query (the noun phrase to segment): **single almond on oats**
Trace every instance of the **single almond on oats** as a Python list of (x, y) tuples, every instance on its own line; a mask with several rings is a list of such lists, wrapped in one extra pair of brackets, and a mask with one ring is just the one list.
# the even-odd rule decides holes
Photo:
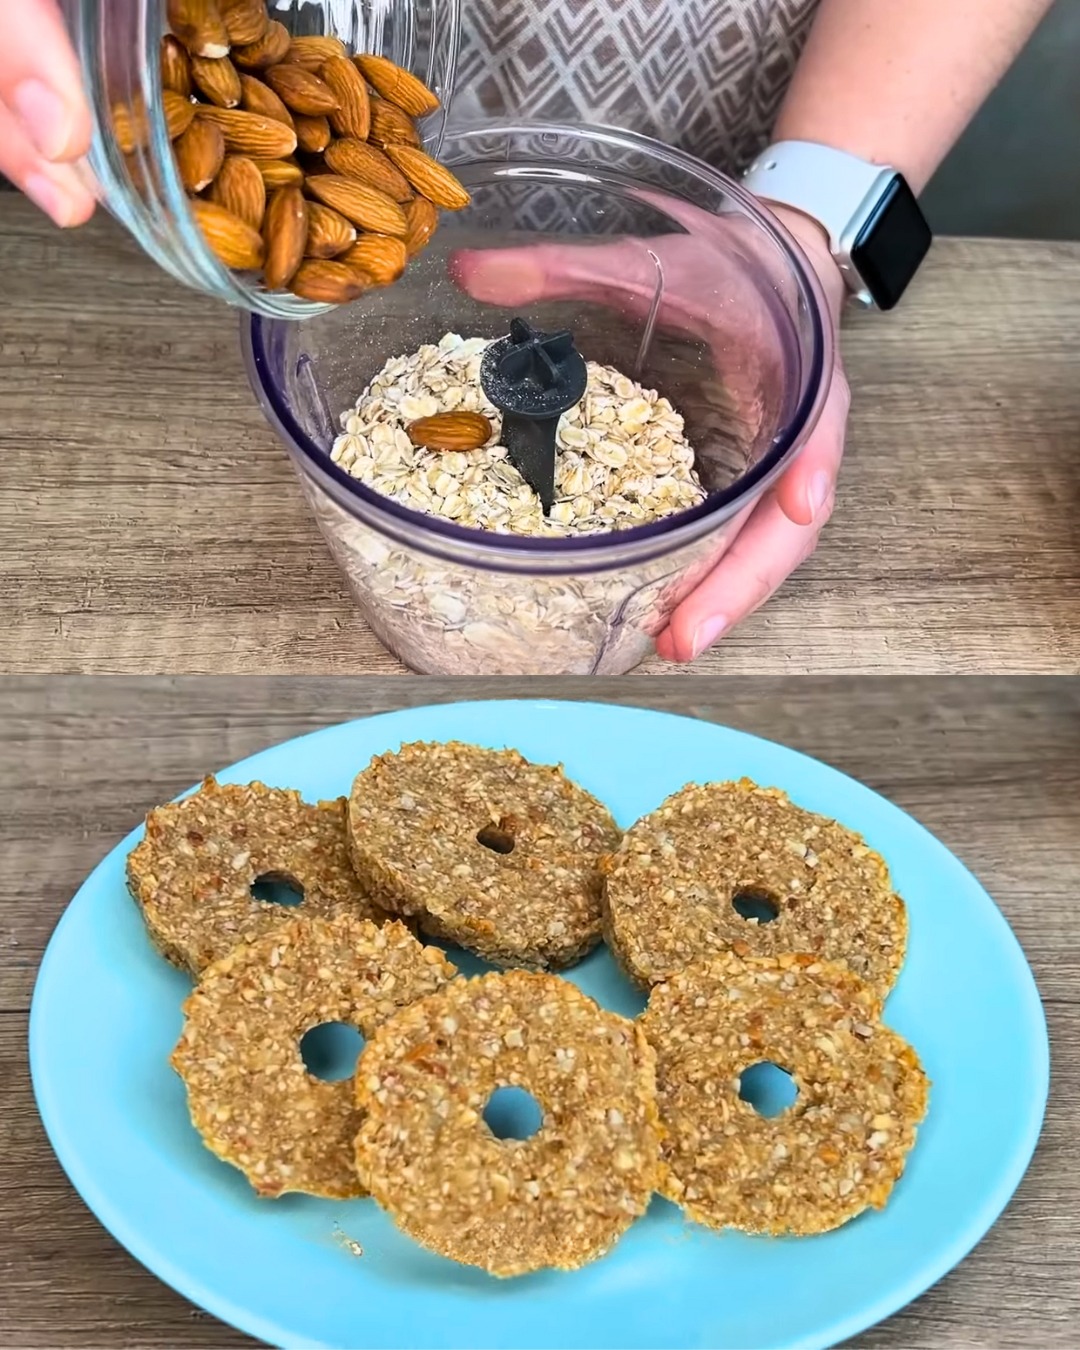
[(471, 202), (470, 194), (450, 171), (420, 149), (404, 145), (387, 145), (386, 150), (387, 155), (421, 196), (425, 197), (436, 206), (451, 210), (460, 210)]
[(302, 262), (308, 233), (308, 205), (299, 186), (279, 188), (271, 195), (268, 202), (262, 230), (265, 247), (264, 278), (265, 285), (272, 290), (285, 288)]
[(213, 59), (193, 55), (191, 59), (192, 80), (199, 92), (213, 105), (224, 108), (236, 108), (241, 102), (241, 80), (236, 68), (228, 57)]
[(161, 75), (163, 89), (169, 89), (189, 99), (193, 92), (189, 57), (185, 47), (174, 35), (169, 34), (163, 37), (161, 47)]
[(187, 191), (193, 193), (201, 192), (213, 182), (222, 167), (225, 156), (225, 145), (223, 133), (214, 123), (201, 119), (196, 119), (182, 136), (174, 144), (174, 154), (181, 179)]
[(336, 210), (357, 226), (373, 233), (404, 237), (407, 226), (401, 207), (386, 195), (356, 180), (339, 175), (326, 174), (309, 176), (306, 181), (307, 190), (322, 202)]
[(401, 109), (381, 98), (370, 98), (371, 125), (368, 140), (384, 148), (391, 143), (407, 144), (419, 147), (420, 137), (412, 121)]
[(398, 280), (404, 271), (407, 261), (407, 253), (405, 243), (399, 239), (371, 234), (364, 234), (350, 247), (340, 255), (340, 262), (357, 269), (375, 286), (387, 286)]
[(167, 9), (168, 23), (174, 34), (192, 55), (215, 59), (228, 56), (230, 43), (227, 30), (215, 0), (168, 0)]
[(329, 58), (320, 69), (321, 79), (330, 87), (338, 101), (337, 109), (329, 113), (329, 121), (335, 133), (343, 137), (353, 137), (365, 142), (370, 130), (370, 100), (365, 80), (355, 65), (345, 56)]
[(200, 198), (194, 198), (189, 201), (192, 212), (206, 241), (219, 260), (229, 267), (241, 270), (254, 270), (262, 265), (264, 253), (263, 241), (259, 233), (243, 220), (216, 203)]
[(295, 130), (276, 120), (239, 109), (222, 109), (206, 105), (198, 105), (197, 115), (215, 122), (222, 129), (228, 150), (244, 154), (271, 159), (283, 158), (295, 152), (297, 143)]
[(268, 191), (287, 186), (302, 186), (304, 179), (304, 172), (294, 159), (276, 159), (255, 157), (254, 162), (259, 170)]
[(316, 75), (295, 64), (282, 63), (268, 68), (263, 73), (263, 78), (291, 111), (305, 115), (325, 115), (337, 109), (338, 99), (331, 89)]
[(439, 99), (421, 80), (386, 57), (358, 53), (353, 59), (364, 78), (379, 95), (413, 118), (429, 115), (440, 107)]
[(414, 445), (437, 451), (467, 451), (477, 449), (484, 445), (492, 435), (492, 426), (488, 419), (478, 412), (452, 411), (419, 419), (407, 425), (406, 430), (410, 440)]
[(329, 145), (331, 138), (331, 130), (329, 120), (324, 116), (306, 116), (297, 114), (294, 120), (298, 141), (298, 149), (306, 153), (319, 154)]
[(347, 249), (356, 241), (357, 231), (351, 223), (331, 208), (317, 201), (310, 201), (308, 205), (308, 229), (305, 253), (310, 258), (333, 258)]
[(343, 42), (332, 36), (306, 36), (293, 38), (286, 55), (282, 59), (289, 63), (299, 65), (313, 73), (317, 73), (325, 61), (332, 58), (347, 56), (347, 50)]
[(410, 184), (384, 152), (364, 141), (344, 136), (327, 146), (324, 153), (325, 164), (332, 173), (356, 179), (384, 193), (399, 203), (407, 201), (412, 195)]
[(266, 33), (270, 20), (264, 0), (217, 0), (230, 43), (236, 46), (248, 45), (259, 41)]
[(162, 97), (162, 105), (169, 137), (173, 141), (187, 131), (193, 121), (196, 111), (196, 105), (189, 100), (171, 90), (164, 90)]
[(292, 40), (290, 34), (283, 24), (276, 20), (271, 20), (263, 36), (255, 42), (234, 48), (231, 55), (236, 65), (242, 69), (252, 71), (261, 70), (279, 63), (285, 59)]
[(362, 276), (353, 269), (333, 260), (310, 259), (303, 262), (292, 279), (289, 289), (302, 298), (323, 303), (338, 304), (347, 303), (362, 294), (366, 287)]
[(411, 259), (424, 249), (436, 230), (438, 222), (438, 213), (436, 207), (424, 196), (416, 196), (403, 207), (407, 224), (405, 239), (406, 250)]
[(295, 129), (295, 122), (292, 114), (274, 91), (265, 83), (255, 76), (246, 73), (240, 75), (241, 95), (241, 106), (244, 110), (282, 123)]
[(227, 155), (210, 189), (210, 200), (237, 216), (256, 231), (261, 229), (266, 203), (266, 190), (261, 173), (252, 159), (239, 155)]

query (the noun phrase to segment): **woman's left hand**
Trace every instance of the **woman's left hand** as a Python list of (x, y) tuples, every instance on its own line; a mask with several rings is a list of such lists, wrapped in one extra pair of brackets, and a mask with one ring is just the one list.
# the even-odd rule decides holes
[[(662, 265), (664, 282), (661, 317), (665, 325), (712, 343), (730, 365), (730, 352), (742, 352), (751, 362), (756, 291), (736, 270), (727, 266), (732, 256), (727, 238), (710, 258), (710, 236), (739, 228), (730, 218), (718, 218), (682, 205), (676, 210), (689, 232), (647, 240), (627, 238), (609, 244), (531, 245), (521, 248), (462, 251), (453, 257), (452, 272), (459, 285), (477, 299), (507, 307), (557, 299), (574, 299), (610, 305), (644, 318), (655, 300), (657, 258)], [(832, 510), (848, 411), (848, 387), (837, 355), (826, 402), (818, 424), (793, 463), (754, 508), (719, 563), (674, 610), (666, 628), (656, 638), (657, 652), (667, 660), (685, 662), (693, 659), (756, 610), (813, 551)], [(782, 221), (796, 237), (821, 280), (831, 324), (837, 328), (846, 287), (819, 228), (804, 217), (788, 211)], [(702, 280), (719, 273), (711, 285)]]

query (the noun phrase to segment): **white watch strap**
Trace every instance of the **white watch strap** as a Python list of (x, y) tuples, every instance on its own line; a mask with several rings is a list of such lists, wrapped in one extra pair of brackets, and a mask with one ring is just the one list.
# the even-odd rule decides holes
[(756, 159), (744, 176), (744, 185), (761, 199), (800, 211), (817, 221), (828, 234), (831, 250), (848, 285), (865, 304), (871, 300), (851, 262), (851, 250), (866, 219), (896, 175), (895, 168), (874, 165), (839, 150), (812, 142), (786, 141), (773, 144)]

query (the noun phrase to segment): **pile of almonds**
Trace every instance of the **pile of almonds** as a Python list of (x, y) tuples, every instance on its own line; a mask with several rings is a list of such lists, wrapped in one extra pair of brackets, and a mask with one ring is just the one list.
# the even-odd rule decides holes
[[(282, 24), (270, 18), (263, 0), (166, 0), (170, 33), (162, 42), (163, 111), (181, 180), (191, 199), (191, 210), (210, 248), (228, 268), (260, 275), (268, 290), (288, 289), (304, 299), (335, 304), (351, 301), (370, 287), (392, 284), (435, 232), (439, 208), (458, 210), (470, 203), (469, 194), (453, 175), (421, 149), (415, 121), (438, 110), (439, 100), (420, 80), (381, 55), (352, 55), (336, 37), (292, 37)], [(149, 139), (146, 110), (120, 104), (113, 109), (114, 134), (122, 151), (130, 156)]]

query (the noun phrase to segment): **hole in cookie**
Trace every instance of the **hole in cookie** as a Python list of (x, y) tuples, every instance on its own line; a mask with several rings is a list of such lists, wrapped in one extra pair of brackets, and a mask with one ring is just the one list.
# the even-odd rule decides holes
[(798, 1088), (791, 1074), (772, 1062), (760, 1062), (745, 1069), (740, 1076), (738, 1095), (760, 1115), (767, 1118), (778, 1116), (793, 1106), (798, 1096)]
[(496, 824), (489, 824), (478, 831), (476, 837), (478, 843), (487, 848), (499, 854), (508, 854), (512, 852), (515, 846), (515, 839), (512, 833)]
[(256, 878), (249, 889), (253, 898), (260, 901), (288, 907), (298, 906), (303, 900), (303, 889), (294, 879), (275, 874), (265, 874)]
[(767, 892), (760, 890), (744, 889), (739, 891), (733, 896), (732, 903), (734, 909), (745, 920), (762, 924), (775, 920), (779, 914), (779, 906), (774, 898)]
[(483, 1112), (483, 1119), (494, 1136), (499, 1139), (521, 1141), (532, 1137), (541, 1127), (543, 1114), (540, 1105), (530, 1093), (519, 1087), (505, 1086), (494, 1090)]
[(357, 1028), (349, 1024), (340, 1022), (329, 1022), (312, 1027), (300, 1040), (300, 1053), (306, 1069), (314, 1077), (324, 1081), (334, 1082), (349, 1078), (355, 1072), (356, 1062), (364, 1046), (364, 1038)]

